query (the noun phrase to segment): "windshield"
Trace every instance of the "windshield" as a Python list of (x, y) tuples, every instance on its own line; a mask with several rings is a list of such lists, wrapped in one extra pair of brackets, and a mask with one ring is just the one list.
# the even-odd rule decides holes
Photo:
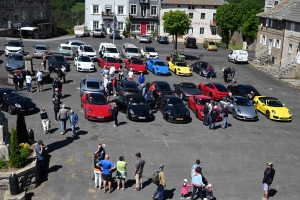
[(245, 98), (237, 98), (235, 102), (236, 105), (239, 106), (251, 106), (251, 105), (247, 99)]
[(51, 61), (56, 62), (65, 62), (65, 61), (64, 57), (60, 56), (54, 56), (56, 57), (52, 57)]
[(84, 46), (84, 52), (94, 52), (94, 49), (92, 47), (88, 46)]
[(99, 32), (103, 30), (99, 29), (95, 29), (95, 31), (99, 31)]
[(136, 97), (134, 98), (130, 98), (129, 100), (129, 104), (132, 105), (147, 105), (147, 103), (145, 99), (146, 98), (140, 98)]
[(84, 62), (91, 62), (91, 59), (87, 56), (81, 56), (80, 58), (79, 56), (79, 61)]
[(9, 42), (7, 46), (12, 47), (21, 47), (21, 43), (19, 42)]
[(44, 46), (36, 46), (35, 49), (38, 50), (46, 50), (48, 49)]
[(185, 105), (184, 104), (182, 100), (177, 98), (170, 98), (172, 99), (167, 99), (167, 102), (168, 106), (180, 107)]
[(127, 89), (138, 89), (136, 84), (134, 83), (126, 83), (125, 86)]
[(143, 64), (143, 60), (135, 59), (134, 59), (130, 61), (132, 62), (130, 63), (135, 64)]
[(82, 43), (74, 42), (73, 42), (70, 44), (74, 46), (78, 46), (82, 45)]
[(23, 56), (19, 55), (13, 55), (13, 54), (9, 56), (10, 61), (11, 60), (22, 61), (23, 60)]
[(106, 52), (109, 53), (118, 53), (118, 50), (115, 48), (106, 48)]
[(124, 52), (133, 53), (139, 53), (139, 50), (136, 48), (126, 48), (126, 51)]
[(209, 99), (199, 99), (198, 101), (198, 105), (206, 105), (206, 103), (210, 103), (211, 100)]
[(274, 99), (270, 100), (265, 101), (268, 103), (265, 105), (272, 107), (283, 107), (282, 103), (278, 100)]
[(177, 62), (176, 65), (177, 66), (187, 67), (187, 64), (183, 62)]
[(166, 64), (165, 63), (161, 61), (156, 61), (158, 62), (154, 62), (154, 65), (159, 66), (166, 66)]
[(87, 88), (94, 89), (99, 89), (100, 87), (100, 83), (98, 82), (88, 81), (87, 84)]
[(195, 84), (191, 83), (185, 83), (181, 84), (182, 89), (183, 88), (190, 89), (197, 89), (197, 86)]
[(71, 47), (62, 46), (61, 49), (67, 50), (71, 50)]
[(156, 52), (155, 48), (149, 47), (145, 47), (145, 51), (148, 52)]
[(9, 91), (4, 93), (4, 97), (9, 100), (20, 98), (22, 97), (18, 92), (14, 91)]
[(218, 90), (220, 92), (227, 92), (228, 91), (225, 86), (219, 84), (215, 84), (215, 86)]
[(103, 105), (107, 104), (106, 99), (104, 96), (92, 96), (90, 97), (88, 102), (90, 103), (88, 104), (99, 105)]
[(157, 84), (160, 90), (165, 91), (170, 91), (171, 89), (169, 85), (170, 84)]
[(215, 45), (215, 43), (213, 42), (209, 42), (209, 45)]

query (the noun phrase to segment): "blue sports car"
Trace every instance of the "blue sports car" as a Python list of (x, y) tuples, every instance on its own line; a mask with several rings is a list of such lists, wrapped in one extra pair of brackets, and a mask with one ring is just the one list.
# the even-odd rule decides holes
[(153, 74), (158, 75), (171, 75), (171, 72), (168, 67), (167, 64), (163, 63), (165, 62), (159, 59), (151, 59), (147, 61), (146, 64), (147, 69), (153, 73)]

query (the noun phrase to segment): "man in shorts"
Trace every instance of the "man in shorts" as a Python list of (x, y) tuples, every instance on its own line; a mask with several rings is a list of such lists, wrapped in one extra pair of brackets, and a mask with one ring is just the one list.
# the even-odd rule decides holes
[(116, 165), (111, 161), (109, 160), (109, 156), (107, 153), (104, 160), (102, 160), (96, 164), (98, 168), (99, 166), (102, 172), (103, 184), (103, 188), (104, 192), (107, 192), (106, 187), (108, 181), (108, 185), (109, 193), (113, 192), (112, 191), (111, 189), (112, 177), (112, 172), (116, 169)]
[(267, 200), (269, 199), (269, 195), (270, 185), (272, 184), (275, 174), (275, 168), (274, 170), (273, 165), (272, 163), (268, 163), (267, 166), (266, 170), (264, 171), (264, 175), (262, 183), (263, 183), (264, 193), (265, 199)]
[(37, 81), (37, 91), (40, 92), (42, 91), (43, 79), (43, 75), (41, 71), (40, 70), (39, 68), (37, 71), (36, 77)]

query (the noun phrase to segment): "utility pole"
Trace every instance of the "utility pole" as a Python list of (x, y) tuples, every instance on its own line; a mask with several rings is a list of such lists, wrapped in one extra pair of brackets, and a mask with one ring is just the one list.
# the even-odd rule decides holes
[[(115, 12), (113, 12), (113, 44), (115, 44)], [(115, 8), (115, 0), (114, 1), (114, 5), (112, 10), (116, 11)]]

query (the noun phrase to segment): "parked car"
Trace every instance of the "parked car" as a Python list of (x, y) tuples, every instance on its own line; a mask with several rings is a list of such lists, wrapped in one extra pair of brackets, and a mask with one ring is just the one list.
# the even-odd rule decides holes
[(104, 30), (100, 28), (101, 29), (94, 29), (96, 30), (92, 31), (92, 35), (94, 39), (96, 37), (101, 37), (105, 38), (106, 36), (106, 35)]
[(49, 47), (47, 45), (39, 44), (41, 45), (37, 45), (33, 46), (33, 57), (38, 58), (43, 58), (41, 57), (45, 56), (49, 55), (50, 51), (49, 53)]
[(79, 56), (74, 58), (74, 66), (75, 66), (77, 71), (94, 72), (96, 70), (95, 67), (95, 66), (93, 62), (89, 56)]
[(141, 49), (141, 53), (142, 57), (145, 57), (147, 52), (148, 54), (149, 52), (150, 58), (158, 58), (158, 53), (154, 47), (144, 46), (146, 47), (144, 47)]
[(71, 46), (76, 48), (76, 53), (78, 50), (78, 48), (82, 45), (83, 45), (87, 44), (80, 40), (69, 40), (65, 43), (68, 45), (72, 45)]
[(104, 87), (102, 86), (102, 82), (97, 78), (88, 77), (86, 78), (82, 78), (80, 82), (80, 96), (87, 93), (103, 93), (104, 91)]
[(117, 83), (117, 92), (119, 96), (121, 96), (131, 94), (141, 94), (141, 92), (139, 88), (138, 89), (138, 84), (136, 82), (132, 81), (122, 81)]
[(115, 39), (122, 39), (122, 37), (120, 33), (121, 32), (116, 31), (118, 32), (112, 32), (110, 35), (110, 39), (114, 39), (113, 38), (114, 35)]
[(184, 102), (179, 97), (171, 96), (167, 96), (160, 96), (157, 101), (157, 106), (158, 108), (161, 112), (163, 116), (163, 120), (164, 118), (167, 122), (176, 123), (188, 123), (192, 121), (192, 118), (190, 117), (190, 113), (189, 109), (185, 106)]
[(36, 107), (36, 103), (32, 100), (29, 98), (23, 96), (18, 92), (10, 88), (0, 88), (0, 104), (1, 110), (7, 111), (10, 114), (14, 114), (18, 112), (16, 111), (22, 111), (26, 113), (32, 112), (35, 111)]
[(83, 55), (88, 56), (92, 59), (94, 60), (98, 57), (97, 56), (96, 52), (92, 46), (88, 45), (81, 45), (78, 50), (78, 55), (81, 56)]
[(18, 70), (25, 69), (25, 62), (23, 54), (19, 53), (14, 53), (16, 54), (9, 54), (5, 63), (5, 69), (8, 71)]
[(58, 53), (63, 55), (66, 58), (72, 59), (73, 58), (76, 56), (76, 51), (77, 53), (78, 48), (68, 44), (60, 44), (58, 47)]
[(184, 46), (187, 47), (198, 48), (198, 47), (196, 43), (196, 38), (194, 37), (189, 37), (189, 36), (185, 38), (184, 41)]
[(121, 98), (115, 100), (116, 104), (119, 106), (119, 110), (125, 113), (126, 113), (126, 117), (130, 120), (137, 121), (150, 121), (154, 119), (153, 112), (152, 114), (152, 109), (148, 104), (148, 103), (145, 98), (141, 95), (137, 94), (130, 94), (128, 95), (124, 95), (120, 97)]
[(229, 92), (225, 86), (219, 83), (210, 83), (204, 84), (206, 83), (201, 83), (198, 85), (198, 89), (205, 95), (209, 96), (214, 100), (220, 100), (224, 97), (226, 97), (229, 93)]
[(188, 100), (190, 96), (196, 95), (200, 95), (201, 93), (201, 91), (197, 89), (197, 86), (193, 83), (187, 82), (183, 82), (178, 84), (173, 84), (173, 88), (175, 92), (180, 98), (184, 100)]
[(201, 76), (207, 77), (206, 76), (208, 72), (207, 68), (209, 64), (210, 68), (210, 76), (213, 77), (217, 77), (216, 72), (212, 66), (208, 63), (206, 62), (198, 61), (194, 63), (191, 66), (191, 70), (197, 73)]
[(136, 58), (133, 58), (129, 59), (125, 59), (124, 62), (125, 68), (129, 70), (132, 69), (134, 73), (146, 73), (147, 71), (146, 64), (145, 66), (144, 60), (143, 60)]
[(107, 101), (106, 98), (103, 93), (87, 93), (81, 96), (81, 105), (83, 109), (83, 112), (85, 119), (93, 121), (111, 121), (112, 119), (112, 110), (110, 105)]
[(87, 30), (87, 26), (82, 25), (78, 25), (74, 27), (74, 33), (76, 36), (77, 37), (83, 37), (81, 36), (85, 37), (88, 36), (86, 37), (90, 36), (90, 33), (88, 29)]
[(231, 51), (228, 55), (228, 61), (231, 61), (235, 63), (235, 64), (240, 63), (248, 63), (248, 52), (243, 50), (235, 50)]
[(9, 43), (4, 45), (6, 46), (5, 49), (5, 56), (7, 56), (12, 53), (22, 53), (23, 55), (24, 51), (24, 46), (22, 41), (20, 40), (12, 40), (8, 42)]
[(204, 40), (203, 45), (203, 47), (207, 49), (209, 51), (217, 51), (218, 49), (217, 45), (216, 44), (213, 40)]
[(170, 95), (174, 96), (175, 94), (175, 93), (171, 88), (169, 84), (165, 81), (155, 81), (153, 82), (155, 86), (155, 88), (156, 88), (154, 92), (154, 96), (158, 96), (165, 95)]
[(142, 43), (151, 43), (152, 41), (151, 42), (151, 37), (147, 35), (141, 35), (139, 41), (140, 43), (144, 42)]
[(58, 70), (58, 68), (61, 68), (63, 64), (65, 66), (67, 71), (70, 71), (70, 65), (69, 65), (64, 57), (64, 56), (57, 54), (53, 54), (53, 55), (49, 57), (48, 62), (48, 69), (50, 73), (54, 72)]
[(107, 57), (105, 58), (98, 58), (98, 66), (102, 68), (105, 66), (107, 67), (105, 68), (110, 68), (113, 64), (115, 68), (115, 71), (120, 71), (120, 70), (122, 67), (123, 63), (122, 59), (117, 58), (113, 57)]
[(158, 75), (171, 75), (171, 72), (168, 66), (163, 60), (155, 59), (149, 59), (148, 61), (147, 59), (146, 65), (147, 69), (153, 73), (153, 74)]
[(156, 41), (160, 44), (169, 44), (169, 40), (167, 36), (159, 36), (158, 40)]
[(243, 84), (239, 84), (241, 85), (228, 85), (227, 89), (233, 94), (231, 95), (240, 96), (247, 97), (251, 92), (252, 91), (253, 91), (255, 96), (261, 96), (261, 94), (251, 85)]
[(103, 58), (108, 57), (113, 57), (120, 58), (120, 54), (116, 46), (117, 45), (115, 45), (111, 43), (101, 43), (99, 46), (99, 53), (101, 49), (103, 52)]
[(141, 54), (138, 48), (139, 47), (137, 47), (133, 44), (129, 43), (125, 43), (122, 45), (122, 49), (121, 54), (123, 58), (125, 58), (129, 59), (133, 57), (138, 58), (142, 57), (141, 56)]
[(175, 61), (169, 61), (168, 64), (170, 70), (174, 72), (174, 74), (182, 76), (192, 76), (192, 72), (190, 68), (187, 64), (186, 62), (179, 61), (173, 60)]

